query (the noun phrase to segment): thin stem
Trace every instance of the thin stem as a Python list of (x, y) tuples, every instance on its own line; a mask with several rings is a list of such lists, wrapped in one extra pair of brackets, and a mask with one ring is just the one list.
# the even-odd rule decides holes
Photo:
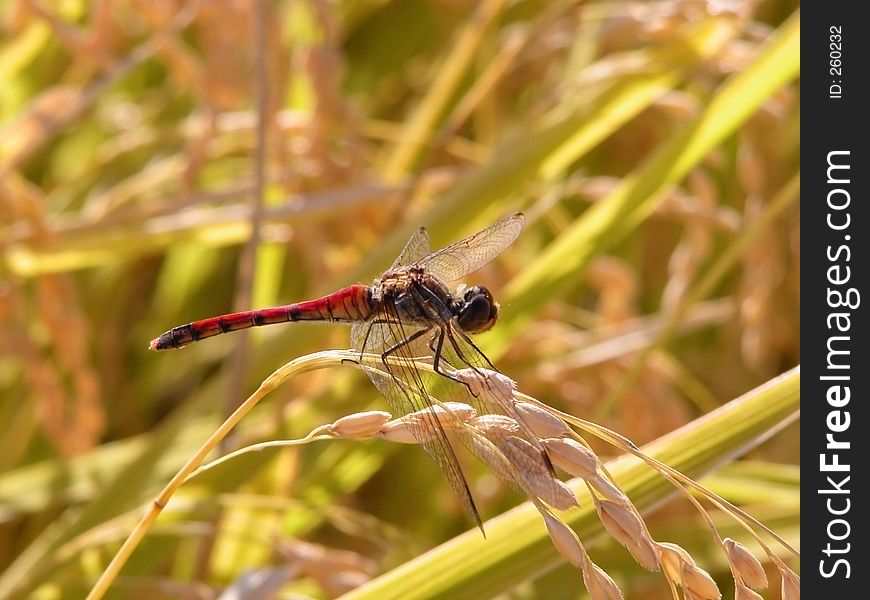
[(187, 476), (185, 483), (207, 471), (219, 466), (242, 455), (254, 452), (259, 452), (270, 448), (287, 447), (302, 445), (315, 441), (330, 439), (338, 439), (333, 435), (318, 433), (319, 428), (302, 438), (290, 440), (274, 440), (253, 444), (246, 446), (203, 465)]
[(269, 393), (290, 377), (311, 370), (353, 362), (360, 356), (357, 352), (332, 350), (303, 356), (282, 366), (265, 379), (256, 391), (252, 394), (219, 426), (176, 474), (151, 503), (144, 514), (101, 575), (88, 595), (86, 600), (99, 600), (103, 597), (149, 529), (174, 493), (188, 477), (192, 473), (202, 464), (208, 454), (213, 451), (250, 410)]
[[(233, 303), (235, 310), (246, 310), (251, 308), (257, 253), (260, 244), (263, 214), (267, 144), (267, 126), (269, 118), (269, 96), (267, 61), (267, 17), (268, 9), (265, 0), (257, 0), (254, 5), (254, 19), (252, 34), (255, 46), (254, 93), (256, 104), (256, 125), (255, 129), (256, 143), (253, 165), (253, 187), (250, 202), (250, 235), (243, 248), (238, 267), (236, 287)], [(232, 372), (225, 402), (226, 414), (234, 409), (240, 396), (248, 364), (249, 348), (249, 331), (245, 330), (238, 334), (232, 358)]]

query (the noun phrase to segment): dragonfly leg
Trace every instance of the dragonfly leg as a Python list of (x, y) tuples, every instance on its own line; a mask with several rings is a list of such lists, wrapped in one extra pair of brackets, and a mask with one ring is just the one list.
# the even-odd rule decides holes
[(362, 363), (362, 357), (366, 350), (366, 346), (374, 325), (383, 324), (402, 325), (399, 321), (388, 319), (379, 318), (371, 321), (368, 324), (367, 330), (359, 349), (360, 355), (359, 362)]
[[(409, 393), (401, 384), (401, 380), (397, 378), (388, 360), (389, 356), (397, 352), (406, 345), (410, 344), (424, 335), (433, 329), (431, 328), (422, 329), (405, 338), (386, 350), (381, 355), (381, 360), (388, 375), (393, 379), (398, 382), (400, 388), (409, 400), (411, 400)], [(415, 376), (419, 381), (419, 374)], [(386, 322), (394, 322), (387, 319)], [(422, 385), (422, 381), (418, 382)]]
[(479, 348), (471, 339), (467, 334), (458, 327), (455, 327), (456, 331), (477, 353), (488, 364), (489, 368), (494, 371), (498, 371), (496, 368), (486, 355)]
[[(439, 329), (430, 341), (430, 347), (433, 351), (433, 370), (440, 375), (465, 386), (470, 394), (476, 399), (477, 395), (468, 382), (452, 374), (441, 369), (442, 355), (442, 351), (445, 335), (444, 327)], [(461, 353), (458, 353), (461, 360)]]
[[(389, 369), (387, 359), (389, 355), (393, 354), (406, 345), (410, 344), (430, 331), (431, 327), (430, 328), (422, 329), (405, 338), (386, 350), (381, 354), (381, 358), (385, 366)], [(382, 321), (391, 323), (394, 321), (384, 320)]]

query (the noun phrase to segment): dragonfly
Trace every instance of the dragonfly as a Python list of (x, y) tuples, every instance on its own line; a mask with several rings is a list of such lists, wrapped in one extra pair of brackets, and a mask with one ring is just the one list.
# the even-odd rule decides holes
[[(522, 417), (512, 412), (509, 406), (493, 406), (464, 381), (456, 377), (457, 368), (484, 375), (485, 370), (498, 371), (469, 336), (490, 330), (498, 319), (499, 305), (486, 287), (480, 285), (466, 286), (460, 280), (490, 262), (516, 240), (525, 225), (523, 213), (515, 213), (470, 236), (432, 253), (427, 230), (422, 227), (416, 230), (390, 268), (369, 285), (357, 284), (348, 286), (320, 298), (276, 307), (238, 312), (196, 321), (173, 328), (151, 341), (150, 350), (169, 350), (225, 333), (253, 327), (288, 322), (315, 321), (350, 323), (352, 345), (361, 354), (380, 355), (382, 366), (363, 369), (397, 415), (415, 414), (414, 437), (443, 470), (454, 492), (465, 509), (482, 530), (480, 515), (441, 416), (436, 416), (434, 398), (463, 402), (490, 413), (494, 411), (509, 415), (522, 424)], [(421, 358), (431, 365), (431, 371), (419, 367)]]

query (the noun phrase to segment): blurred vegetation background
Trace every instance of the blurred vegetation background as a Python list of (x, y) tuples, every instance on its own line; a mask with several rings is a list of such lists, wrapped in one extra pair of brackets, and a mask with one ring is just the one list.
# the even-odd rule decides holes
[[(240, 308), (284, 304), (371, 279), (386, 268), (415, 227), (427, 225), (437, 248), (516, 210), (527, 212), (527, 229), (513, 247), (475, 277), (502, 301), (502, 321), (479, 342), (520, 389), (562, 410), (602, 423), (641, 444), (657, 438), (800, 363), (799, 3), (779, 0), (612, 2), (461, 0), (266, 1), (0, 0), (0, 597), (79, 598), (87, 592), (146, 504), (225, 416), (277, 366), (306, 353), (349, 345), (346, 328), (326, 325), (272, 327), (218, 338), (173, 353), (149, 354), (147, 341), (173, 326)], [(472, 527), (434, 463), (418, 448), (378, 442), (335, 441), (240, 458), (183, 487), (117, 580), (114, 597), (216, 598), (226, 589), (253, 593), (252, 577), (269, 575), (284, 594), (334, 598)], [(307, 374), (281, 387), (245, 421), (223, 450), (271, 439), (294, 438), (348, 413), (387, 407), (364, 376), (351, 368)], [(706, 483), (795, 542), (799, 523), (798, 428), (793, 424)], [(701, 524), (676, 500), (648, 515), (653, 535), (686, 545), (729, 593), (729, 574)], [(580, 576), (553, 554), (530, 578), (495, 592), (513, 598), (572, 598), (584, 595)], [(644, 572), (619, 546), (603, 541), (590, 550), (631, 598), (670, 598), (662, 577)], [(470, 459), (465, 464), (484, 519), (498, 515), (523, 500)]]

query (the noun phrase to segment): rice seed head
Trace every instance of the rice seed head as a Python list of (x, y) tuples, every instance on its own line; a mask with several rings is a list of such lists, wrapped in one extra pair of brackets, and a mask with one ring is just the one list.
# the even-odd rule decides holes
[(656, 545), (663, 570), (667, 578), (677, 583), (681, 583), (681, 576), (684, 563), (694, 567), (695, 562), (686, 550), (676, 544), (668, 542), (658, 542)]
[(476, 396), (484, 396), (504, 405), (511, 403), (516, 384), (513, 380), (499, 372), (488, 369), (476, 369), (466, 368), (451, 372), (453, 376), (459, 381), (469, 386), (472, 393)]
[(800, 578), (792, 571), (788, 569), (780, 569), (782, 579), (781, 596), (782, 600), (800, 600)]
[(658, 559), (658, 554), (655, 549), (653, 541), (647, 532), (646, 537), (638, 538), (626, 546), (629, 551), (638, 563), (645, 568), (651, 571), (657, 571), (661, 568)]
[(480, 435), (471, 435), (470, 438), (472, 449), (476, 456), (481, 460), (494, 472), (505, 481), (521, 484), (517, 479), (513, 468), (500, 447), (484, 436)]
[(759, 594), (742, 583), (737, 581), (735, 584), (735, 600), (763, 600), (763, 597)]
[(524, 477), (524, 481), (529, 488), (535, 492), (536, 496), (554, 508), (561, 510), (568, 510), (579, 506), (579, 502), (570, 487), (561, 481), (550, 476), (544, 477), (532, 476), (530, 480)]
[(623, 600), (623, 596), (620, 589), (612, 578), (604, 571), (590, 560), (588, 560), (585, 568), (582, 570), (584, 582), (592, 600)]
[(663, 570), (667, 578), (683, 587), (685, 598), (696, 598), (700, 600), (718, 600), (721, 596), (717, 585), (707, 572), (697, 566), (689, 553), (677, 544), (665, 542), (655, 543)]
[(469, 404), (454, 402), (443, 402), (408, 414), (403, 417), (385, 423), (378, 432), (377, 436), (388, 441), (411, 444), (429, 440), (435, 437), (433, 418), (437, 419), (445, 429), (455, 429), (475, 416), (476, 412)]
[(544, 438), (542, 442), (552, 462), (557, 466), (573, 476), (588, 479), (597, 477), (598, 457), (587, 447), (572, 438)]
[(587, 559), (585, 551), (576, 533), (566, 524), (548, 512), (542, 511), (543, 519), (549, 535), (554, 545), (567, 562), (574, 566), (582, 569)]
[(329, 426), (329, 431), (338, 437), (363, 440), (372, 438), (377, 436), (382, 427), (392, 418), (391, 414), (384, 411), (365, 411), (345, 416), (337, 420)]
[(480, 430), (486, 437), (493, 440), (512, 435), (517, 435), (520, 431), (520, 427), (517, 421), (507, 416), (495, 414), (486, 414), (470, 419), (469, 424)]
[(767, 576), (761, 563), (747, 548), (738, 542), (730, 538), (725, 538), (723, 542), (730, 561), (744, 583), (752, 588), (761, 589), (765, 589), (768, 584)]
[(514, 409), (522, 418), (524, 422), (531, 431), (540, 438), (560, 438), (570, 433), (569, 428), (563, 420), (540, 407), (527, 402), (519, 401), (514, 403)]
[(547, 467), (541, 452), (526, 440), (516, 436), (505, 436), (504, 439), (499, 440), (499, 446), (502, 450), (507, 458), (512, 462), (519, 471), (539, 473), (547, 473)]
[(411, 444), (415, 444), (420, 443), (407, 423), (401, 419), (396, 419), (387, 423), (379, 430), (378, 437), (387, 441), (398, 443)]
[(539, 498), (549, 505), (560, 510), (565, 510), (578, 506), (578, 501), (570, 488), (551, 474), (540, 450), (524, 439), (514, 436), (508, 436), (499, 441), (499, 448), (503, 451), (504, 455), (513, 466), (513, 470), (519, 478), (519, 482), (526, 491)]
[(450, 426), (451, 420), (454, 424), (457, 420), (461, 422), (467, 422), (476, 415), (475, 409), (471, 406), (465, 403), (457, 402), (444, 402), (409, 415), (417, 415), (431, 410), (445, 426)]
[(608, 501), (601, 501), (596, 503), (597, 512), (603, 524), (610, 534), (624, 545), (631, 543), (631, 541), (640, 535), (641, 528), (637, 522), (637, 518), (633, 513), (622, 506)]
[(683, 567), (681, 575), (684, 591), (692, 593), (699, 598), (706, 600), (720, 600), (721, 594), (716, 583), (706, 571), (694, 565), (683, 563)]
[(660, 570), (659, 553), (643, 522), (639, 519), (635, 513), (623, 505), (606, 500), (596, 502), (596, 507), (600, 520), (610, 534), (626, 547), (640, 565), (652, 571)]
[(605, 477), (597, 474), (595, 477), (592, 477), (587, 480), (601, 495), (608, 499), (620, 504), (627, 505), (629, 501), (628, 498), (622, 490), (618, 488), (615, 484)]

